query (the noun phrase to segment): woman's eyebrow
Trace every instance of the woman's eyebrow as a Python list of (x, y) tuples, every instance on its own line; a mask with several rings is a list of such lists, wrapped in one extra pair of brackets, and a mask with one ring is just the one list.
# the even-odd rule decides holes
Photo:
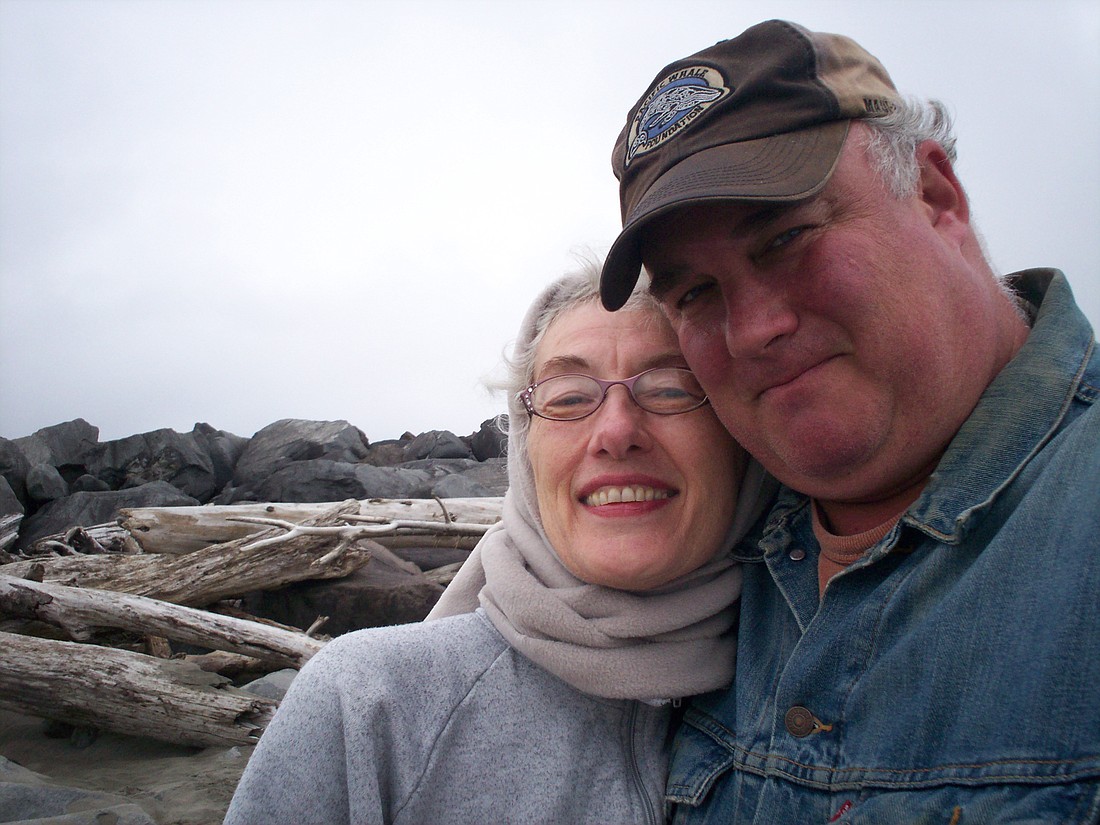
[(549, 372), (561, 373), (587, 369), (591, 366), (588, 361), (578, 356), (566, 355), (553, 357), (549, 359), (543, 364), (539, 368), (535, 373), (536, 380), (541, 376)]
[[(535, 381), (540, 380), (549, 373), (561, 374), (568, 372), (584, 372), (590, 375), (592, 367), (589, 361), (579, 356), (563, 355), (549, 359), (535, 372)], [(677, 350), (670, 350), (656, 353), (638, 362), (637, 371), (640, 372), (659, 367), (677, 367), (686, 368), (686, 358)]]

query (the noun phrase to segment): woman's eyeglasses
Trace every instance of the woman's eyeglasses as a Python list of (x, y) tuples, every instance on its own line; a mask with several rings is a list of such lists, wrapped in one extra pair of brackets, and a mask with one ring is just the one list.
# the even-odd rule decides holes
[(579, 420), (593, 414), (603, 404), (610, 386), (621, 385), (626, 388), (634, 402), (643, 410), (657, 415), (672, 415), (689, 412), (706, 404), (709, 400), (690, 369), (675, 367), (662, 367), (647, 370), (624, 380), (604, 380), (582, 374), (566, 374), (556, 375), (531, 385), (518, 395), (529, 414), (552, 420), (563, 421)]

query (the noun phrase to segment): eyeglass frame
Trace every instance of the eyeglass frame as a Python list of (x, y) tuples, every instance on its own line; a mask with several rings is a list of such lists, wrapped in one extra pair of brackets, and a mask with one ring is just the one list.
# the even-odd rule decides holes
[[(671, 412), (664, 412), (648, 410), (637, 400), (633, 389), (636, 382), (648, 373), (660, 370), (673, 370), (690, 373), (691, 369), (684, 367), (652, 367), (626, 379), (612, 380), (601, 379), (584, 373), (562, 373), (553, 375), (543, 380), (531, 384), (517, 395), (529, 416), (536, 416), (545, 420), (567, 422), (582, 420), (596, 413), (606, 400), (609, 389), (614, 386), (621, 385), (625, 387), (632, 402), (640, 409), (649, 414), (665, 416), (679, 415), (699, 409), (709, 403), (709, 395), (704, 394), (701, 401), (688, 409)], [(574, 376), (590, 379), (600, 387), (601, 395), (599, 403), (590, 411), (574, 418), (552, 418), (539, 413), (533, 408), (532, 397), (534, 391), (542, 384), (555, 379)]]

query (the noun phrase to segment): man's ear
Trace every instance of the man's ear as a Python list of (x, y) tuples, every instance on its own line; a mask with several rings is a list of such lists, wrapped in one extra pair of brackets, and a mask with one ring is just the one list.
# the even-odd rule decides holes
[(943, 148), (934, 141), (928, 140), (917, 146), (916, 155), (920, 171), (918, 197), (932, 224), (938, 231), (960, 238), (969, 231), (969, 209), (968, 200), (961, 184), (956, 176), (951, 162)]

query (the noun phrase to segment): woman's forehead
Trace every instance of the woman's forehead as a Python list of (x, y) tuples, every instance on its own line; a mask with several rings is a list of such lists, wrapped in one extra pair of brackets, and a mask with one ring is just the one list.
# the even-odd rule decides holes
[(680, 357), (679, 345), (673, 330), (661, 312), (655, 308), (626, 309), (611, 313), (596, 303), (586, 303), (561, 313), (550, 325), (536, 349), (535, 365), (536, 373), (549, 362), (564, 365), (573, 364), (577, 367), (601, 365), (605, 362), (623, 358), (654, 360), (676, 359)]

